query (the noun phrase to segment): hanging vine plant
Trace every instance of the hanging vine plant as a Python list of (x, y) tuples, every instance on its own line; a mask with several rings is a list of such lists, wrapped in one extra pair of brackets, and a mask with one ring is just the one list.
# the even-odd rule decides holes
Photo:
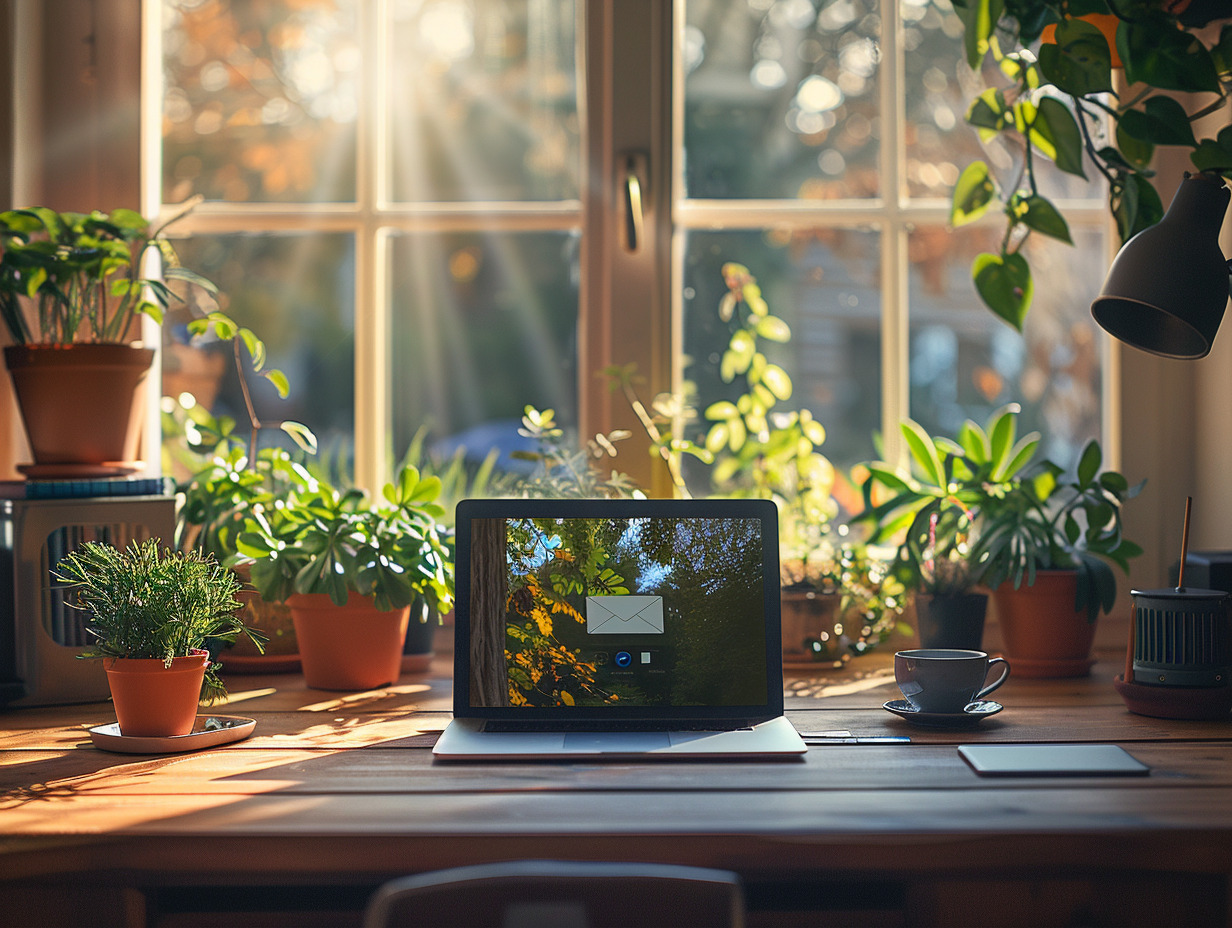
[[(978, 70), (990, 55), (1009, 84), (985, 89), (971, 102), (965, 118), (986, 141), (998, 135), (1015, 139), (1023, 155), (1014, 177), (997, 177), (985, 161), (974, 161), (963, 170), (952, 193), (951, 225), (957, 227), (973, 222), (998, 205), (1007, 219), (999, 251), (977, 255), (971, 272), (979, 297), (998, 316), (1021, 332), (1032, 298), (1034, 279), (1022, 246), (1033, 232), (1072, 244), (1068, 224), (1056, 205), (1041, 193), (1037, 178), (1038, 158), (1050, 160), (1063, 172), (1090, 180), (1100, 175), (1108, 184), (1110, 209), (1122, 243), (1162, 219), (1164, 207), (1152, 184), (1151, 160), (1158, 146), (1188, 148), (1194, 169), (1232, 178), (1232, 126), (1223, 127), (1214, 138), (1197, 138), (1193, 124), (1227, 105), (1232, 88), (1232, 24), (1226, 1), (1215, 0), (953, 0), (963, 24), (967, 64)], [(1124, 81), (1114, 81), (1114, 69), (1124, 69)]]

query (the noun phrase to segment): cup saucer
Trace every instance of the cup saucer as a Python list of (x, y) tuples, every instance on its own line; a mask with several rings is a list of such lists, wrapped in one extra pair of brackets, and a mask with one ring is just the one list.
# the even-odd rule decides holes
[(1001, 704), (988, 700), (975, 701), (967, 705), (963, 711), (955, 713), (927, 712), (915, 708), (905, 699), (897, 699), (886, 702), (882, 708), (916, 725), (948, 728), (973, 727), (983, 719), (999, 712), (1004, 708)]

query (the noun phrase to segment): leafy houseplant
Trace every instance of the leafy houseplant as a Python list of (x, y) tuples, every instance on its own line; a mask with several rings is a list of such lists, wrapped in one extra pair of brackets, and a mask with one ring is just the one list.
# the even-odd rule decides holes
[[(212, 557), (198, 552), (161, 551), (153, 538), (121, 550), (105, 544), (89, 542), (67, 556), (55, 567), (54, 578), (77, 590), (77, 605), (86, 613), (86, 629), (98, 641), (80, 656), (104, 659), (123, 734), (174, 735), (191, 731), (198, 703), (226, 696), (217, 663), (208, 663), (207, 639), (232, 641), (244, 634), (259, 648), (263, 638), (245, 627), (236, 615), (238, 580)], [(159, 684), (187, 676), (186, 686), (177, 702), (158, 694), (134, 695), (125, 686), (126, 678), (147, 678)], [(142, 717), (165, 703), (174, 710), (173, 730), (149, 730)]]
[[(882, 462), (871, 464), (864, 488), (868, 506), (860, 519), (873, 526), (873, 539), (900, 538), (896, 569), (915, 590), (927, 586), (921, 555), (930, 541), (920, 538), (921, 523), (930, 527), (943, 524), (953, 551), (966, 547), (965, 561), (979, 581), (994, 590), (1009, 650), (1011, 631), (1003, 603), (1015, 590), (1034, 587), (1045, 574), (1055, 579), (1059, 570), (1074, 581), (1063, 607), (1080, 617), (1062, 616), (1071, 626), (1085, 618), (1074, 647), (1088, 652), (1099, 611), (1110, 612), (1116, 600), (1116, 578), (1109, 562), (1128, 572), (1128, 561), (1142, 552), (1140, 546), (1122, 536), (1122, 504), (1136, 496), (1142, 485), (1131, 487), (1121, 473), (1100, 470), (1102, 458), (1098, 443), (1092, 440), (1083, 451), (1074, 477), (1066, 477), (1063, 468), (1046, 459), (1035, 460), (1040, 438), (1036, 432), (1017, 438), (1017, 406), (1006, 407), (993, 414), (985, 428), (967, 420), (955, 439), (932, 437), (915, 422), (903, 422), (902, 430), (912, 461), (910, 469), (898, 469)], [(1061, 664), (1041, 657), (1039, 675), (1063, 675), (1083, 662), (1085, 657), (1067, 655)], [(973, 524), (976, 538), (959, 544), (959, 534)], [(960, 506), (960, 517), (951, 515)]]
[[(180, 282), (214, 295), (216, 289), (208, 280), (180, 266), (163, 226), (151, 229), (149, 222), (133, 210), (119, 209), (109, 214), (64, 212), (39, 207), (0, 212), (0, 311), (12, 343), (4, 350), (37, 464), (57, 465), (131, 461), (135, 454), (139, 434), (134, 417), (134, 396), (152, 362), (153, 350), (136, 346), (136, 322), (144, 315), (161, 324), (165, 310), (182, 300), (166, 282)], [(217, 310), (190, 321), (188, 331), (196, 337), (212, 330), (219, 338), (242, 341), (255, 367), (286, 396), (286, 379), (280, 371), (265, 368), (265, 347), (255, 335)], [(161, 275), (147, 276), (150, 260), (156, 255), (162, 259)]]
[[(1091, 169), (1108, 183), (1110, 209), (1123, 242), (1163, 218), (1162, 201), (1151, 184), (1151, 160), (1157, 146), (1187, 148), (1194, 168), (1232, 178), (1232, 127), (1225, 127), (1213, 138), (1197, 138), (1192, 124), (1226, 106), (1232, 86), (1232, 24), (1225, 24), (1216, 37), (1207, 25), (1228, 15), (1227, 4), (1204, 0), (958, 0), (953, 4), (962, 22), (967, 63), (976, 70), (991, 55), (1005, 82), (987, 87), (972, 101), (965, 118), (987, 139), (997, 135), (1020, 148), (1023, 161), (1013, 177), (998, 178), (983, 160), (965, 167), (953, 190), (951, 221), (956, 226), (976, 220), (996, 204), (1006, 215), (1006, 232), (998, 252), (978, 255), (972, 268), (979, 296), (993, 312), (1020, 331), (1031, 302), (1033, 282), (1021, 245), (1032, 232), (1071, 243), (1068, 226), (1055, 204), (1042, 194), (1037, 178), (1037, 158), (1048, 158), (1062, 171), (1086, 179)], [(1121, 67), (1132, 94), (1117, 90), (1112, 71)], [(1104, 121), (1111, 120), (1113, 132), (1105, 140)], [(1185, 108), (1196, 96), (1201, 107)]]
[[(287, 602), (291, 607), (305, 675), (310, 685), (338, 689), (357, 689), (389, 683), (398, 678), (409, 613), (422, 623), (448, 609), (453, 597), (452, 562), (439, 523), (445, 511), (434, 502), (442, 487), (438, 476), (421, 477), (416, 467), (403, 467), (395, 483), (385, 486), (382, 503), (372, 503), (361, 489), (338, 490), (318, 479), (271, 505), (253, 507), (236, 542), (240, 556), (253, 559), (251, 573), (253, 586), (268, 601)], [(363, 613), (338, 623), (335, 611), (354, 607)], [(366, 648), (365, 630), (376, 636)], [(318, 636), (324, 636), (324, 649), (318, 649)]]
[[(926, 584), (922, 554), (927, 548), (930, 521), (935, 514), (949, 537), (944, 544), (956, 552), (962, 545), (958, 538), (964, 527), (974, 524), (977, 537), (967, 548), (968, 573), (992, 588), (1008, 582), (1015, 588), (1034, 583), (1038, 570), (1071, 569), (1078, 573), (1078, 607), (1093, 623), (1101, 610), (1110, 611), (1116, 599), (1116, 580), (1108, 561), (1127, 571), (1129, 559), (1141, 553), (1141, 547), (1122, 536), (1121, 506), (1139, 492), (1141, 485), (1131, 487), (1121, 473), (1100, 470), (1102, 459), (1099, 443), (1093, 440), (1085, 447), (1074, 478), (1065, 478), (1063, 468), (1048, 459), (1034, 460), (1041, 439), (1037, 432), (1017, 438), (1018, 407), (1012, 405), (995, 412), (985, 428), (967, 420), (955, 439), (931, 437), (919, 424), (909, 420), (900, 426), (913, 463), (910, 472), (879, 462), (871, 464), (864, 488), (868, 507), (859, 520), (874, 525), (873, 540), (883, 540), (904, 532), (896, 563), (907, 583), (918, 590)], [(890, 496), (877, 503), (873, 492), (880, 485)]]

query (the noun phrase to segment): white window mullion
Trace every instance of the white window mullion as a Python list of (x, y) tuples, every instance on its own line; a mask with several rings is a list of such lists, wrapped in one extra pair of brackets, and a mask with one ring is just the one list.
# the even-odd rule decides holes
[(361, 43), (376, 65), (362, 70), (364, 85), (358, 117), (357, 194), (360, 222), (355, 232), (356, 281), (355, 286), (354, 476), (357, 484), (375, 493), (388, 477), (386, 463), (390, 416), (388, 397), (388, 339), (390, 316), (390, 290), (388, 278), (388, 242), (380, 229), (379, 198), (383, 198), (388, 178), (386, 134), (383, 127), (387, 104), (388, 36), (381, 26), (387, 19), (387, 3), (383, 0), (360, 4)]
[(882, 391), (881, 428), (887, 460), (896, 460), (900, 452), (898, 422), (909, 413), (909, 347), (907, 226), (904, 220), (904, 183), (905, 158), (901, 137), (905, 119), (905, 66), (902, 54), (900, 0), (883, 0), (880, 77), (881, 137), (880, 178), (885, 220), (881, 227), (882, 258), (881, 265), (882, 312)]

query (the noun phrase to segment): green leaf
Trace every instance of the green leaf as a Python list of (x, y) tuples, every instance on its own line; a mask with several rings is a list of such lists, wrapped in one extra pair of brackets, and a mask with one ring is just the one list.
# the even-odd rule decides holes
[(318, 445), (315, 434), (306, 426), (299, 422), (287, 420), (280, 423), (279, 428), (293, 439), (299, 447), (310, 454), (316, 454)]
[(275, 369), (270, 369), (262, 372), (262, 376), (268, 381), (275, 386), (280, 398), (286, 398), (289, 393), (289, 383), (287, 377), (281, 370)]
[(965, 2), (954, 4), (954, 11), (962, 20), (964, 27), (964, 48), (968, 65), (973, 69), (978, 69), (980, 63), (989, 48), (989, 40), (1001, 16), (1003, 8), (1003, 0), (965, 0)]
[(1123, 156), (1135, 169), (1142, 170), (1148, 169), (1154, 154), (1155, 146), (1148, 142), (1142, 141), (1130, 135), (1125, 131), (1123, 123), (1118, 123), (1115, 130), (1115, 136), (1118, 148)]
[(1232, 71), (1232, 24), (1227, 24), (1222, 27), (1219, 40), (1211, 52), (1216, 68), (1221, 74)]
[(950, 220), (952, 226), (958, 227), (979, 219), (987, 210), (996, 197), (997, 189), (986, 164), (982, 161), (974, 161), (964, 169), (953, 190)]
[(1042, 44), (1039, 50), (1039, 64), (1041, 72), (1046, 79), (1068, 94), (1077, 97), (1095, 93), (1109, 92), (1113, 90), (1111, 78), (1111, 52), (1105, 38), (1098, 28), (1084, 21), (1070, 18), (1059, 23), (1056, 30), (1056, 44)]
[(890, 490), (896, 492), (902, 492), (910, 489), (910, 485), (892, 469), (885, 465), (877, 463), (867, 464), (870, 476)]
[(704, 413), (705, 418), (711, 420), (727, 420), (738, 416), (739, 412), (735, 404), (725, 400), (716, 402), (707, 407)]
[(993, 312), (1020, 332), (1031, 302), (1033, 287), (1029, 266), (1024, 258), (1018, 254), (1001, 255), (984, 253), (977, 256), (973, 265), (973, 278), (978, 292), (985, 303)]
[(1052, 203), (1041, 195), (1033, 195), (1024, 199), (1025, 210), (1021, 217), (1021, 221), (1030, 228), (1050, 237), (1072, 244), (1072, 240), (1067, 223)]
[(1141, 231), (1157, 223), (1163, 217), (1163, 206), (1158, 194), (1147, 177), (1137, 174), (1130, 174), (1124, 178), (1123, 186), (1111, 192), (1111, 209), (1116, 222), (1122, 244)]
[(948, 486), (937, 449), (932, 439), (924, 428), (910, 418), (901, 423), (900, 429), (911, 454), (925, 476), (933, 485), (944, 491)]
[(969, 419), (964, 421), (958, 432), (958, 440), (967, 456), (978, 464), (983, 464), (989, 462), (991, 455), (991, 448), (989, 440), (985, 432), (977, 423)]
[(779, 365), (768, 364), (763, 374), (763, 382), (767, 389), (780, 401), (785, 401), (792, 396), (792, 383), (787, 373)]
[(1053, 160), (1062, 171), (1085, 178), (1083, 159), (1084, 148), (1081, 133), (1076, 121), (1069, 108), (1055, 97), (1047, 96), (1040, 100), (1033, 130), (1048, 139), (1054, 150)]
[(1097, 441), (1091, 440), (1084, 449), (1077, 470), (1078, 484), (1083, 488), (1091, 487), (1102, 463), (1102, 456), (1100, 447)]
[(1193, 146), (1197, 145), (1188, 116), (1183, 106), (1174, 98), (1161, 95), (1147, 99), (1142, 110), (1131, 109), (1119, 115), (1118, 138), (1122, 132), (1138, 140), (1156, 145), (1178, 145)]
[(968, 108), (965, 118), (969, 124), (979, 129), (995, 132), (1003, 130), (1010, 124), (1011, 114), (1001, 90), (989, 87), (974, 98)]
[(1203, 139), (1191, 154), (1191, 161), (1199, 171), (1207, 171), (1224, 172), (1232, 169), (1232, 149), (1226, 147), (1216, 140), (1208, 139)]
[(1122, 23), (1117, 32), (1118, 49), (1125, 66), (1125, 76), (1128, 83), (1144, 83), (1158, 89), (1188, 92), (1220, 92), (1219, 76), (1212, 55), (1195, 35), (1176, 28), (1174, 22), (1166, 14), (1138, 17), (1134, 23)]
[(994, 476), (994, 479), (1007, 480), (1012, 479), (1032, 458), (1040, 443), (1041, 437), (1038, 432), (1032, 432), (1018, 441), (1011, 450), (1003, 469), (999, 476)]
[(264, 364), (266, 355), (265, 347), (262, 341), (247, 327), (241, 327), (238, 332), (238, 336), (244, 344), (250, 356), (255, 371), (260, 371)]
[(429, 475), (420, 479), (409, 499), (409, 504), (418, 505), (429, 503), (439, 496), (443, 487), (440, 477), (436, 475)]
[(213, 282), (201, 275), (188, 269), (178, 266), (168, 266), (163, 269), (162, 276), (167, 279), (173, 279), (185, 281), (201, 288), (212, 294), (218, 294), (218, 288)]
[(787, 323), (774, 316), (769, 315), (758, 318), (755, 328), (758, 335), (771, 341), (782, 343), (790, 341), (791, 337), (791, 330)]
[(1017, 428), (1017, 414), (1014, 408), (1005, 408), (997, 414), (990, 424), (990, 460), (993, 466), (991, 472), (994, 480), (1003, 480), (1006, 466), (1011, 457), (1011, 449), (1015, 443)]

